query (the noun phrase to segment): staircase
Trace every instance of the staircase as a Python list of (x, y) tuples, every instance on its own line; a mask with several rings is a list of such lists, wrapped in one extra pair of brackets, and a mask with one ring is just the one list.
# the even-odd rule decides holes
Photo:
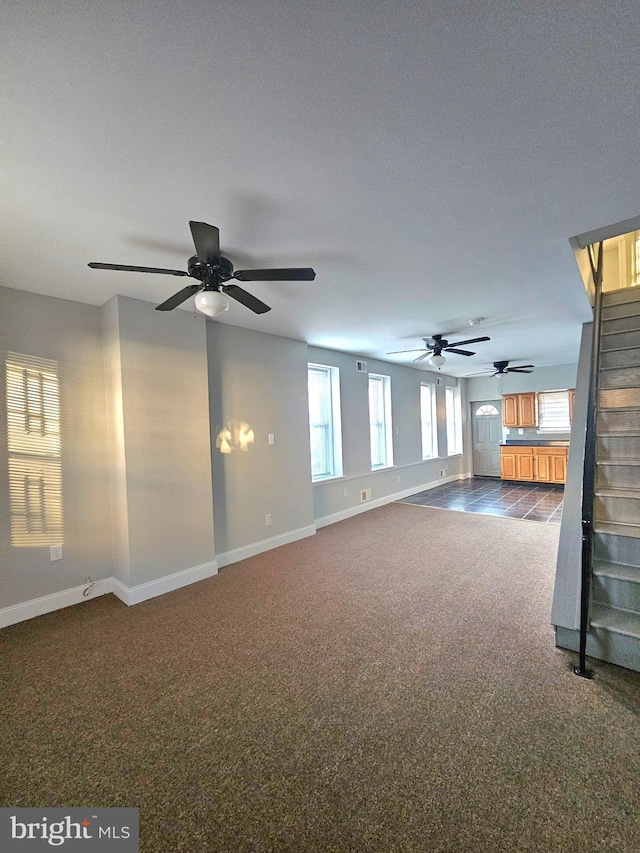
[(587, 654), (640, 672), (640, 287), (604, 293), (600, 348), (595, 501), (594, 506), (594, 540), (592, 593)]

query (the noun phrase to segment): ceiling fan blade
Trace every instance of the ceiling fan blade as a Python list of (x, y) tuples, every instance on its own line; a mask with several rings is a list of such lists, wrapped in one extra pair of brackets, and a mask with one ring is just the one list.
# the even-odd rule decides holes
[(271, 308), (251, 294), (236, 285), (225, 285), (220, 289), (226, 294), (254, 312), (258, 314), (262, 314), (271, 310)]
[(132, 271), (150, 273), (165, 274), (179, 276), (189, 276), (189, 272), (161, 268), (114, 264), (99, 263), (95, 262), (91, 262), (87, 265), (93, 269), (103, 269), (125, 271)]
[(518, 367), (514, 367), (516, 368), (507, 368), (507, 372), (512, 372), (525, 373), (529, 374), (533, 372), (531, 369), (526, 369)]
[(443, 350), (446, 352), (451, 352), (467, 356), (471, 356), (475, 354), (474, 352), (465, 350), (458, 349), (453, 347), (448, 346)]
[(487, 341), (491, 338), (487, 336), (482, 337), (478, 337), (461, 341), (453, 342), (449, 345), (454, 347), (478, 342)]
[(526, 364), (524, 365), (517, 365), (514, 367), (509, 369), (515, 370), (513, 369), (518, 370), (526, 368), (533, 368), (536, 366), (532, 364)]
[(261, 269), (239, 270), (234, 273), (234, 278), (240, 281), (310, 281), (315, 279), (315, 271), (311, 268), (282, 268), (278, 269)]
[(181, 290), (156, 307), (156, 310), (165, 311), (172, 310), (182, 303), (191, 296), (195, 294), (202, 289), (203, 285), (201, 284), (194, 284), (186, 287)]
[(414, 363), (425, 359), (432, 353), (429, 351), (427, 351), (413, 360)]
[[(386, 353), (387, 355), (394, 354), (399, 354), (415, 352), (421, 352), (425, 349), (423, 348), (416, 348), (418, 349), (413, 349), (401, 351), (394, 351)], [(430, 352), (432, 350), (427, 350), (426, 353)]]
[(220, 262), (220, 253), (219, 230), (217, 227), (201, 222), (190, 221), (189, 224), (198, 259), (202, 263), (214, 266), (219, 266)]

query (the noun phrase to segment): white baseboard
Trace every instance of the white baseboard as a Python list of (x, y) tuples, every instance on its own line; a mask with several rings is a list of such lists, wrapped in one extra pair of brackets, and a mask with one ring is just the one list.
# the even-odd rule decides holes
[(0, 628), (4, 627), (80, 603), (104, 594), (113, 593), (122, 601), (130, 606), (210, 577), (218, 573), (218, 565), (215, 560), (204, 564), (174, 573), (168, 576), (130, 588), (126, 587), (118, 579), (111, 577), (97, 581), (90, 587), (88, 595), (82, 595), (87, 588), (87, 584), (69, 589), (0, 609)]
[(316, 534), (316, 525), (311, 525), (293, 530), (286, 533), (253, 543), (249, 545), (227, 551), (216, 555), (216, 560), (220, 568), (261, 553), (301, 539)]
[(432, 481), (426, 484), (405, 489), (397, 493), (389, 494), (377, 499), (366, 501), (336, 513), (316, 519), (315, 524), (316, 528), (320, 528), (349, 518), (367, 511), (410, 496), (417, 493), (432, 489), (445, 484), (467, 478), (468, 475), (461, 475), (455, 474)]
[(80, 603), (113, 591), (113, 578), (106, 578), (95, 582), (89, 591), (87, 596), (82, 595), (87, 588), (87, 583), (82, 585), (0, 609), (0, 628), (4, 627)]
[(218, 562), (214, 560), (204, 564), (186, 569), (161, 578), (132, 587), (126, 587), (117, 579), (113, 578), (113, 593), (126, 604), (131, 606), (191, 584), (208, 578), (218, 573)]

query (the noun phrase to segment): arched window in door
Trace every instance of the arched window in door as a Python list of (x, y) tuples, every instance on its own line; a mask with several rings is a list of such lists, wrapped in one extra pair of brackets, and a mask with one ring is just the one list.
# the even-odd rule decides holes
[(483, 404), (478, 407), (475, 412), (475, 417), (494, 416), (499, 415), (498, 409), (494, 406), (490, 404)]

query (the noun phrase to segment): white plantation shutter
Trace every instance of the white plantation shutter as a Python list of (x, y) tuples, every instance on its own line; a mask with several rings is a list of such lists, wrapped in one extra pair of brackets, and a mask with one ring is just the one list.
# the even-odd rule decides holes
[(9, 352), (6, 364), (7, 408), (7, 438), (11, 524), (11, 543), (13, 547), (38, 547), (63, 543), (63, 526), (60, 410), (57, 362)]
[(568, 391), (558, 391), (554, 392), (542, 392), (538, 394), (538, 405), (539, 427), (546, 430), (565, 431), (570, 429), (569, 396)]

